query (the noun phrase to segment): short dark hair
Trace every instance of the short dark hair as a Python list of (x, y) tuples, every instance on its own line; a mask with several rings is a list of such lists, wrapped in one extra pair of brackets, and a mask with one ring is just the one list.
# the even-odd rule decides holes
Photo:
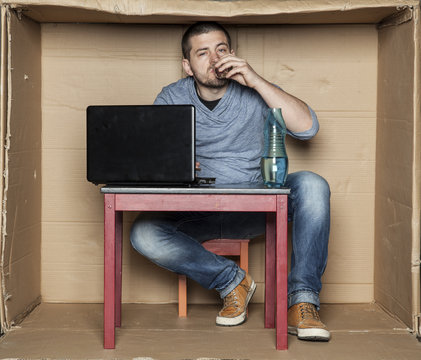
[(223, 26), (216, 22), (198, 22), (191, 25), (185, 32), (182, 38), (181, 44), (182, 48), (183, 58), (190, 59), (190, 55), (191, 47), (190, 41), (191, 37), (214, 31), (222, 31), (226, 36), (229, 48), (231, 49), (231, 39), (229, 34), (227, 30)]

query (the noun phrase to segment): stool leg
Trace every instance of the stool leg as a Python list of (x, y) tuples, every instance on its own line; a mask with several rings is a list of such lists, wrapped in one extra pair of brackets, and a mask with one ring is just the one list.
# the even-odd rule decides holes
[(179, 275), (178, 280), (179, 284), (178, 285), (178, 293), (179, 291), (178, 300), (178, 309), (179, 317), (186, 317), (187, 315), (187, 279), (185, 275)]
[[(248, 247), (249, 243), (247, 242), (241, 242), (240, 249), (240, 268), (242, 268), (247, 274), (248, 272)], [(248, 311), (249, 309), (247, 307), (247, 317), (248, 315)]]
[(240, 246), (240, 268), (242, 268), (247, 274), (248, 272), (248, 243), (242, 242)]

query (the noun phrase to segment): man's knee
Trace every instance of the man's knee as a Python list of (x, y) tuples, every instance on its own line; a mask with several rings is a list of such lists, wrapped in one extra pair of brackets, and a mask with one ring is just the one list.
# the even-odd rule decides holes
[(319, 175), (309, 171), (301, 171), (303, 172), (293, 173), (294, 178), (291, 184), (291, 196), (292, 202), (294, 208), (298, 207), (303, 210), (309, 210), (313, 214), (317, 213), (318, 215), (323, 216), (323, 214), (329, 214), (330, 210), (330, 188), (328, 183), (324, 178)]
[(143, 255), (147, 257), (152, 257), (156, 253), (157, 241), (158, 236), (159, 238), (160, 227), (158, 223), (154, 220), (148, 217), (144, 218), (140, 215), (135, 221), (132, 226), (130, 234), (130, 240), (132, 245), (134, 249)]
[(302, 171), (297, 173), (296, 174), (296, 184), (295, 186), (300, 193), (301, 194), (309, 197), (313, 197), (314, 195), (323, 197), (328, 198), (330, 197), (330, 188), (328, 182), (321, 176), (315, 173), (308, 171)]

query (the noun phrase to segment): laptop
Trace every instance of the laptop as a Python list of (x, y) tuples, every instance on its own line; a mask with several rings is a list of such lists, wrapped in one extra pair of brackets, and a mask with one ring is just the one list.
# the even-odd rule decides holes
[(195, 183), (195, 109), (193, 105), (121, 105), (115, 106), (88, 106), (87, 111), (87, 180), (95, 184), (134, 186), (190, 185)]

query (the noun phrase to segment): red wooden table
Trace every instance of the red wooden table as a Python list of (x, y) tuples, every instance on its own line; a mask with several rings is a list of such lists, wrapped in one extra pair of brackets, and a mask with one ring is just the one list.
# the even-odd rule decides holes
[(281, 350), (287, 349), (287, 197), (290, 189), (267, 189), (261, 186), (248, 186), (171, 188), (113, 187), (107, 186), (100, 189), (104, 196), (104, 348), (109, 349), (115, 348), (115, 327), (121, 326), (121, 293), (122, 271), (122, 212), (127, 211), (196, 211), (267, 212), (266, 235), (265, 282), (265, 328), (276, 328), (276, 349)]

